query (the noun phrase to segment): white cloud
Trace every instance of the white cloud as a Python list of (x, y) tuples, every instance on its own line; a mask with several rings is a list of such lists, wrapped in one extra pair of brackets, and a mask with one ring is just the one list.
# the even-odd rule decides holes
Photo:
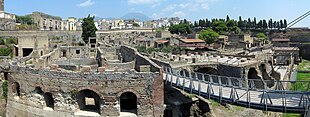
[(88, 7), (93, 5), (95, 3), (91, 0), (87, 0), (84, 2), (79, 4), (78, 6), (83, 7)]
[(184, 17), (186, 14), (182, 11), (176, 11), (178, 12), (174, 12), (172, 15), (172, 16), (177, 17)]
[(161, 11), (166, 12), (174, 10), (177, 6), (176, 4), (171, 4), (173, 5), (169, 5)]
[(164, 0), (128, 0), (128, 3), (131, 4), (155, 4), (160, 2)]
[(154, 4), (150, 7), (154, 8), (157, 7), (161, 5), (161, 3), (155, 3), (157, 4)]
[(209, 10), (209, 4), (208, 3), (204, 3), (200, 5), (202, 6), (201, 7), (206, 10)]

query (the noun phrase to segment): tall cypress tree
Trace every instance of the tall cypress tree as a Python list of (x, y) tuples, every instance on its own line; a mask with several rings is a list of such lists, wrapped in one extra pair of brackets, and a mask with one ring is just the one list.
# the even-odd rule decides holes
[(230, 19), (228, 15), (227, 14), (226, 21), (226, 22), (230, 21)]
[(287, 28), (287, 22), (285, 18), (284, 21), (284, 26), (282, 27)]
[(254, 17), (253, 26), (254, 29), (256, 29), (257, 21), (256, 22), (256, 17)]
[(284, 27), (283, 20), (280, 20), (280, 28), (283, 29)]
[(263, 23), (263, 29), (267, 29), (268, 25), (267, 26), (267, 22), (264, 18)]

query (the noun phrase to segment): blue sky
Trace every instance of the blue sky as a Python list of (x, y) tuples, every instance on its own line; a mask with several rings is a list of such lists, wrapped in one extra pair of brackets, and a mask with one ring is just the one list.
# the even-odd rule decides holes
[[(5, 0), (5, 11), (11, 13), (21, 15), (29, 14), (34, 11), (39, 11), (53, 15), (60, 16), (64, 19), (71, 16), (80, 18), (88, 15), (89, 14), (95, 15), (99, 17), (121, 17), (130, 12), (140, 12), (154, 19), (162, 17), (169, 17), (176, 16), (193, 20), (197, 20), (201, 18), (225, 18), (228, 14), (231, 18), (236, 19), (241, 15), (244, 19), (256, 17), (259, 19), (263, 18), (267, 19), (271, 18), (276, 19), (287, 19), (289, 22), (310, 10), (310, 0)], [(298, 26), (305, 26), (310, 27), (310, 16), (296, 25)]]

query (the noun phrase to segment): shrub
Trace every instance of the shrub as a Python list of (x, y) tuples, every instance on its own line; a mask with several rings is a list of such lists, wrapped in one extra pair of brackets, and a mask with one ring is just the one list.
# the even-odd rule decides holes
[(11, 52), (10, 48), (0, 48), (0, 56), (9, 56)]
[(2, 86), (3, 92), (2, 96), (6, 99), (7, 99), (8, 87), (8, 82), (5, 80), (4, 79)]

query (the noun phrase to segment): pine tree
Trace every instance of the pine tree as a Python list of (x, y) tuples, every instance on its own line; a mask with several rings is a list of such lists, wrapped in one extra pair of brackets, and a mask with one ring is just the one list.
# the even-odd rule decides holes
[(82, 28), (82, 32), (83, 30), (82, 35), (83, 39), (86, 44), (88, 43), (89, 39), (89, 37), (96, 37), (96, 33), (97, 29), (94, 22), (94, 17), (95, 19), (94, 15), (92, 18), (89, 14), (88, 17), (83, 19)]

